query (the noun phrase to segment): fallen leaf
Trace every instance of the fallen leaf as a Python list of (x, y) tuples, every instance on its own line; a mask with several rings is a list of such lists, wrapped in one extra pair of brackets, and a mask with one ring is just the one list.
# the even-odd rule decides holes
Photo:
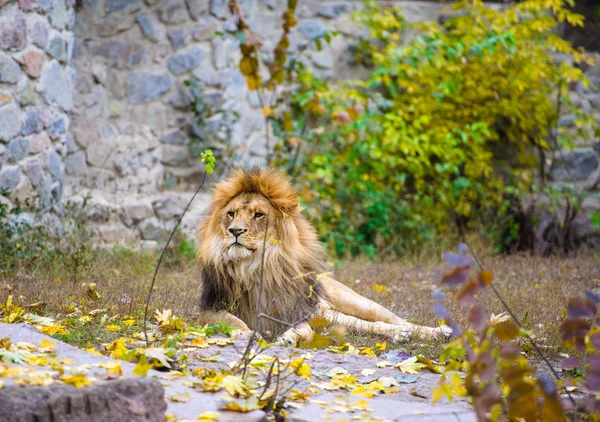
[(412, 357), (396, 364), (394, 366), (402, 371), (402, 372), (412, 374), (418, 374), (418, 371), (426, 367), (426, 365), (417, 361), (417, 357)]
[(190, 402), (191, 398), (188, 392), (178, 392), (168, 397), (170, 400), (174, 402), (185, 403)]

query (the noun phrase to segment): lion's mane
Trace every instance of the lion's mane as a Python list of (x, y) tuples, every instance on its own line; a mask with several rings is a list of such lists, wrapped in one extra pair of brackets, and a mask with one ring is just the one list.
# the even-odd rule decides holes
[(287, 177), (279, 169), (263, 170), (254, 168), (236, 170), (215, 186), (209, 214), (200, 225), (197, 257), (201, 268), (202, 288), (201, 302), (204, 309), (228, 311), (244, 321), (249, 328), (257, 330), (264, 335), (279, 335), (286, 327), (264, 318), (257, 319), (256, 314), (260, 287), (262, 246), (256, 252), (250, 261), (226, 261), (220, 251), (224, 236), (220, 220), (229, 202), (240, 194), (250, 193), (260, 195), (267, 199), (273, 208), (277, 242), (264, 249), (263, 289), (261, 299), (261, 312), (289, 323), (296, 323), (313, 312), (321, 296), (317, 275), (323, 272), (324, 249), (319, 242), (314, 228), (301, 213), (298, 196)]

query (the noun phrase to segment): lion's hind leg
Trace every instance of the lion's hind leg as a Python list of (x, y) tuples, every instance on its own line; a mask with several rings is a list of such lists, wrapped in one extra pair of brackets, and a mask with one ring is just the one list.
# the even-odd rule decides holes
[(333, 310), (323, 310), (323, 316), (332, 325), (340, 325), (349, 330), (360, 333), (381, 335), (389, 338), (395, 341), (404, 341), (414, 336), (420, 338), (438, 338), (448, 335), (442, 329), (442, 327), (436, 328), (421, 326), (402, 320), (401, 324), (392, 324), (380, 321), (367, 321)]

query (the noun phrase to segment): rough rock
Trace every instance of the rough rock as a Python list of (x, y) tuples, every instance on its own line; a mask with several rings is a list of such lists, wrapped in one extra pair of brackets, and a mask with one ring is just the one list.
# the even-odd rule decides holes
[(15, 123), (20, 121), (20, 112), (18, 107), (14, 103), (10, 103), (1, 107), (0, 108), (0, 140), (7, 141), (19, 134), (20, 130), (20, 125)]
[(18, 82), (21, 71), (18, 64), (9, 56), (0, 52), (0, 83), (16, 84)]
[(188, 147), (181, 145), (163, 145), (162, 151), (161, 162), (164, 164), (178, 166), (187, 163), (189, 156)]
[(97, 21), (96, 26), (96, 30), (97, 34), (101, 37), (110, 37), (125, 31), (131, 28), (134, 21), (134, 17), (130, 15), (120, 13), (118, 14), (111, 14), (104, 18)]
[(198, 67), (202, 59), (205, 54), (202, 50), (196, 48), (188, 52), (184, 53), (177, 54), (172, 56), (167, 59), (167, 64), (170, 71), (176, 75), (179, 75), (194, 69)]
[(143, 239), (147, 240), (166, 241), (172, 229), (172, 226), (163, 221), (162, 221), (155, 217), (151, 217), (144, 220), (138, 226), (140, 230), (141, 235)]
[(51, 151), (49, 155), (49, 166), (48, 168), (50, 172), (54, 179), (59, 181), (62, 180), (62, 166), (61, 168), (62, 161), (60, 155), (55, 151)]
[(135, 72), (128, 75), (128, 104), (138, 104), (154, 100), (170, 90), (172, 86), (172, 79), (169, 75), (163, 74), (153, 74), (142, 72)]
[(145, 219), (154, 215), (153, 209), (150, 203), (146, 201), (140, 200), (133, 200), (126, 202), (123, 206), (125, 220), (133, 222), (131, 223), (136, 224)]
[(199, 20), (201, 16), (206, 14), (209, 9), (209, 0), (186, 0), (186, 4), (190, 15), (194, 20)]
[(29, 76), (33, 78), (37, 78), (40, 76), (43, 65), (45, 61), (45, 56), (43, 53), (36, 51), (29, 51), (24, 54), (20, 55), (17, 59), (24, 67), (25, 73)]
[(58, 0), (55, 7), (51, 11), (49, 15), (49, 20), (52, 26), (60, 30), (66, 29), (71, 18), (70, 15), (72, 12), (70, 9), (68, 10), (64, 0)]
[(41, 132), (43, 129), (43, 124), (42, 117), (38, 109), (31, 107), (25, 111), (24, 119), (21, 126), (20, 134), (25, 136), (28, 135)]
[(37, 187), (42, 184), (43, 178), (43, 174), (40, 162), (38, 158), (34, 157), (26, 160), (24, 164), (24, 172), (28, 177), (32, 185)]
[(23, 49), (27, 46), (27, 28), (24, 14), (20, 12), (12, 15), (6, 15), (0, 19), (0, 50), (19, 51)]
[(93, 55), (103, 57), (108, 60), (110, 65), (119, 68), (128, 68), (135, 67), (141, 64), (146, 56), (146, 50), (141, 42), (135, 41), (105, 40), (100, 41), (93, 41), (88, 44), (88, 51)]
[(325, 6), (318, 12), (318, 16), (324, 17), (330, 19), (336, 18), (342, 14), (346, 13), (349, 9), (348, 4), (338, 4)]
[(75, 176), (81, 176), (85, 175), (87, 169), (86, 156), (84, 151), (79, 151), (75, 153), (68, 155), (65, 160), (65, 170), (67, 174)]
[(186, 45), (191, 37), (191, 33), (185, 30), (178, 28), (172, 28), (168, 30), (167, 35), (170, 42), (173, 50), (178, 50)]
[(75, 71), (70, 68), (63, 68), (57, 61), (53, 61), (46, 65), (42, 74), (41, 80), (42, 88), (42, 94), (49, 103), (57, 105), (67, 111), (72, 109), (74, 105), (73, 88), (75, 77)]
[(160, 38), (159, 23), (155, 16), (151, 14), (145, 14), (143, 15), (139, 15), (136, 20), (143, 34), (150, 40), (154, 42), (158, 42)]
[(184, 197), (180, 196), (169, 196), (157, 200), (152, 203), (155, 212), (158, 217), (162, 219), (169, 219), (176, 218), (180, 217), (183, 212), (188, 204), (189, 200)]
[(22, 159), (26, 157), (29, 151), (29, 144), (28, 139), (20, 137), (12, 140), (7, 147), (8, 153), (8, 157), (10, 161), (15, 162), (21, 161)]
[(326, 34), (329, 30), (327, 26), (322, 20), (318, 19), (309, 19), (301, 22), (298, 26), (300, 33), (306, 38), (313, 40), (321, 37)]
[(3, 165), (6, 158), (7, 153), (6, 148), (2, 145), (0, 143), (0, 170), (1, 170)]
[(29, 152), (32, 154), (36, 154), (48, 149), (50, 145), (50, 138), (46, 132), (43, 132), (33, 135), (29, 138)]
[(578, 148), (572, 151), (563, 151), (557, 154), (551, 170), (553, 180), (563, 182), (573, 182), (587, 179), (598, 167), (600, 163), (599, 159), (593, 148)]
[(3, 166), (2, 171), (0, 171), (0, 190), (6, 190), (9, 194), (18, 185), (21, 178), (21, 171), (19, 167), (13, 166)]
[(34, 44), (41, 48), (46, 48), (48, 43), (49, 31), (49, 26), (46, 20), (40, 18), (39, 20), (36, 19), (31, 26), (31, 30), (30, 35), (32, 40)]
[(187, 8), (182, 0), (165, 0), (163, 5), (158, 9), (158, 15), (160, 20), (168, 24), (178, 24), (187, 21), (189, 17), (188, 13)]
[(225, 19), (226, 18), (228, 14), (227, 5), (227, 0), (210, 0), (210, 13), (216, 17), (221, 19)]
[(149, 421), (164, 421), (164, 413), (167, 406), (164, 400), (164, 390), (159, 381), (148, 378), (129, 378), (100, 383), (80, 389), (70, 385), (54, 385), (42, 387), (31, 387), (9, 386), (0, 390), (0, 420), (7, 422), (15, 422), (27, 420), (65, 420), (69, 419), (84, 422), (106, 420)]
[(177, 144), (181, 145), (185, 144), (187, 138), (184, 132), (183, 132), (179, 130), (175, 130), (177, 131), (170, 132), (162, 136), (160, 139), (161, 142), (169, 144)]
[(107, 0), (105, 9), (107, 13), (121, 12), (120, 13), (126, 12), (128, 13), (138, 11), (141, 7), (141, 0)]

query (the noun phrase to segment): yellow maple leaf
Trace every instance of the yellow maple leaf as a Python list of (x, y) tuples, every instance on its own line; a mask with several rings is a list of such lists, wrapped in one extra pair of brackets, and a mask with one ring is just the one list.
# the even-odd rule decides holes
[(216, 422), (219, 420), (220, 414), (217, 412), (212, 412), (208, 411), (210, 412), (203, 412), (196, 420), (196, 422)]
[(152, 369), (154, 365), (150, 363), (148, 363), (146, 358), (145, 356), (141, 356), (141, 357), (133, 371), (133, 374), (139, 376), (147, 376), (147, 372), (151, 369)]
[(55, 351), (56, 345), (53, 341), (47, 339), (43, 339), (38, 350), (39, 352), (46, 353), (51, 353)]
[(188, 392), (177, 392), (169, 397), (170, 400), (174, 402), (186, 403), (190, 401), (191, 398)]
[(107, 346), (106, 349), (111, 352), (110, 357), (114, 359), (119, 359), (126, 351), (127, 353), (126, 340), (123, 338), (119, 338), (114, 341)]
[(4, 385), (4, 384), (0, 379), (0, 389), (2, 389)]
[(192, 339), (189, 344), (194, 347), (203, 348), (208, 348), (209, 346), (205, 338), (199, 337)]
[(375, 350), (382, 351), (384, 351), (385, 350), (387, 346), (386, 342), (382, 342), (384, 343), (376, 343), (375, 348)]
[(249, 412), (258, 408), (258, 398), (254, 396), (247, 399), (237, 399), (224, 395), (222, 396), (223, 402), (221, 408), (224, 410), (230, 410), (238, 412)]
[(373, 290), (379, 293), (385, 293), (389, 292), (389, 290), (386, 286), (378, 284), (374, 284), (373, 286)]
[(107, 372), (112, 375), (120, 375), (124, 372), (122, 372), (121, 363), (116, 361), (109, 361), (111, 362), (101, 363), (100, 362), (99, 367), (107, 369)]
[(111, 325), (107, 325), (106, 328), (109, 331), (117, 331), (121, 329), (121, 327), (117, 324), (109, 324)]
[(400, 369), (402, 372), (407, 373), (414, 374), (418, 374), (418, 371), (426, 367), (426, 365), (417, 361), (417, 356), (405, 360), (396, 364), (395, 367)]
[(222, 379), (221, 383), (221, 387), (227, 391), (231, 396), (241, 396), (245, 397), (248, 395), (249, 387), (245, 384), (243, 379), (239, 376), (227, 375)]
[(73, 385), (78, 388), (80, 388), (92, 385), (92, 381), (84, 374), (77, 374), (70, 375), (64, 374), (60, 376), (60, 380), (67, 384)]
[(271, 107), (266, 106), (262, 108), (263, 115), (266, 117), (268, 117), (272, 114), (272, 110)]

